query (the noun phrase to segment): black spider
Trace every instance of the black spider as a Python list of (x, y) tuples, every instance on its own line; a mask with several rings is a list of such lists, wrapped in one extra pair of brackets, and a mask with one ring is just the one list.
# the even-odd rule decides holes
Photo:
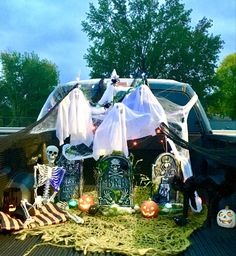
[(200, 197), (204, 199), (208, 208), (207, 219), (207, 225), (210, 226), (211, 224), (211, 220), (215, 218), (217, 214), (218, 206), (220, 200), (225, 197), (230, 195), (234, 191), (235, 185), (235, 180), (232, 179), (232, 175), (229, 179), (227, 175), (224, 181), (219, 184), (214, 181), (210, 176), (206, 176), (202, 175), (194, 176), (189, 177), (184, 183), (183, 179), (181, 177), (176, 175), (173, 178), (171, 182), (171, 187), (175, 190), (182, 192), (184, 196), (183, 209), (183, 213), (182, 217), (175, 218), (175, 222), (179, 225), (183, 225), (187, 224), (188, 211), (189, 205), (189, 201), (191, 202), (191, 206), (197, 211), (197, 207), (195, 199), (195, 191), (197, 191)]

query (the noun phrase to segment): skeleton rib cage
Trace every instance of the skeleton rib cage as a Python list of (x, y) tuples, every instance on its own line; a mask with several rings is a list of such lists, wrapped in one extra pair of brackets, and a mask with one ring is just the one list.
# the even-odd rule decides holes
[(59, 190), (60, 185), (64, 176), (65, 170), (61, 167), (53, 167), (43, 164), (44, 165), (38, 164), (34, 167), (34, 178), (35, 184), (34, 182), (35, 194), (35, 198), (38, 196), (37, 191), (39, 187), (44, 186), (44, 191), (43, 198), (44, 200), (48, 200), (49, 198), (50, 189), (50, 185), (52, 186), (54, 190), (54, 194), (58, 192)]

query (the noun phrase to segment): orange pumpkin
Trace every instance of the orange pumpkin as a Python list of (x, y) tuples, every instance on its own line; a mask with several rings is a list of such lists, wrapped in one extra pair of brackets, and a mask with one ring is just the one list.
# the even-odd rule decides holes
[(94, 199), (92, 196), (88, 195), (83, 195), (79, 198), (78, 202), (78, 206), (79, 210), (81, 210), (83, 212), (87, 212), (90, 208), (92, 206), (95, 204)]
[(156, 218), (158, 216), (159, 210), (158, 204), (156, 203), (150, 199), (148, 200), (143, 202), (140, 207), (141, 214), (146, 218)]

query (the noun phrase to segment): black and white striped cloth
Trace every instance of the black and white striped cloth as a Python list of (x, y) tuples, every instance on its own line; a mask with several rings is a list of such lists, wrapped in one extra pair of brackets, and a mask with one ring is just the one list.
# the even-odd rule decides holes
[(15, 231), (26, 228), (35, 228), (40, 226), (44, 226), (48, 225), (57, 224), (67, 221), (66, 212), (61, 209), (56, 205), (52, 203), (48, 203), (43, 206), (35, 211), (35, 215), (31, 216), (34, 221), (29, 223), (28, 221), (24, 222), (19, 219), (14, 218), (7, 214), (3, 212), (0, 212), (0, 230), (3, 231)]

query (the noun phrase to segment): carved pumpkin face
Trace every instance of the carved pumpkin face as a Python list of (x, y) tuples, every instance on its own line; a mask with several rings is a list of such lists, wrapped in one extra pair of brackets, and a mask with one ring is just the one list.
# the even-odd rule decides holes
[(83, 212), (87, 212), (90, 208), (92, 206), (96, 203), (94, 203), (94, 198), (92, 196), (88, 195), (83, 195), (79, 198), (78, 202), (78, 206), (79, 210), (81, 210)]
[(10, 204), (9, 207), (9, 213), (14, 212), (16, 210), (16, 206), (12, 204)]
[(229, 228), (234, 228), (236, 225), (236, 218), (235, 213), (232, 209), (231, 211), (227, 206), (226, 208), (219, 211), (217, 215), (217, 224), (222, 227)]
[(149, 201), (144, 201), (141, 205), (140, 210), (142, 215), (146, 218), (156, 218), (158, 216), (159, 210), (158, 204), (151, 200), (147, 200)]

